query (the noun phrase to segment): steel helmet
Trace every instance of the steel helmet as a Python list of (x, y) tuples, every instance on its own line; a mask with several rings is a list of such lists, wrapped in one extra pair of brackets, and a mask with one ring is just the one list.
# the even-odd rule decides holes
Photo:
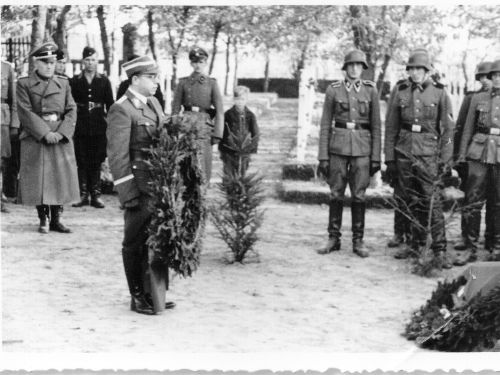
[(353, 50), (351, 51), (345, 55), (344, 59), (344, 63), (342, 67), (342, 70), (346, 70), (346, 68), (347, 64), (352, 63), (360, 63), (362, 64), (364, 69), (368, 69), (368, 65), (366, 61), (366, 57), (365, 53), (360, 50)]
[(406, 70), (409, 70), (410, 68), (417, 67), (422, 67), (428, 71), (432, 71), (432, 67), (430, 61), (429, 55), (421, 50), (417, 51), (419, 52), (415, 52), (410, 55), (408, 62), (406, 66)]
[(500, 60), (495, 60), (491, 65), (490, 70), (488, 74), (488, 78), (491, 79), (494, 72), (500, 72)]
[(492, 63), (493, 62), (483, 62), (479, 64), (476, 66), (475, 79), (479, 81), (479, 76), (482, 75), (488, 75), (491, 69)]

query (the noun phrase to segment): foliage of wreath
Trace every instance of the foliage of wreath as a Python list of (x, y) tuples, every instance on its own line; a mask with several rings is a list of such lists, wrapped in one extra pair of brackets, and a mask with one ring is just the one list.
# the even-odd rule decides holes
[[(460, 352), (467, 351), (482, 351), (494, 348), (500, 339), (500, 286), (492, 289), (484, 295), (478, 294), (465, 304), (459, 307), (454, 307), (452, 295), (456, 293), (460, 287), (466, 283), (465, 277), (461, 277), (449, 283), (439, 284), (431, 298), (426, 304), (413, 314), (411, 322), (406, 326), (405, 336), (409, 339), (415, 339), (422, 347), (435, 350)], [(444, 306), (450, 311), (451, 316), (445, 319), (439, 311)]]
[(170, 116), (161, 131), (155, 146), (151, 150), (152, 181), (151, 185), (152, 195), (151, 203), (153, 210), (152, 218), (149, 228), (148, 246), (153, 255), (151, 263), (157, 266), (165, 265), (172, 269), (175, 273), (185, 277), (190, 276), (198, 268), (201, 249), (204, 224), (205, 210), (202, 189), (203, 179), (198, 157), (199, 151), (198, 140), (203, 129), (196, 117), (184, 116)]

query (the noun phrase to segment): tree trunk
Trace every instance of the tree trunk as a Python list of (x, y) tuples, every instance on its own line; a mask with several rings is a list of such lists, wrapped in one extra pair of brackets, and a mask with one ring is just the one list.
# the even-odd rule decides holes
[(224, 91), (224, 95), (228, 95), (228, 85), (229, 81), (230, 65), (230, 49), (232, 37), (229, 34), (226, 41), (226, 71), (225, 78)]
[(151, 8), (149, 8), (147, 15), (148, 33), (148, 37), (150, 50), (154, 60), (157, 60), (155, 45), (155, 40), (153, 30), (153, 12)]
[(56, 17), (57, 24), (54, 37), (54, 41), (57, 45), (59, 49), (63, 51), (66, 57), (68, 56), (67, 45), (67, 27), (66, 23), (67, 21), (66, 17), (71, 8), (71, 5), (65, 5), (61, 11), (61, 13)]
[(263, 92), (268, 92), (269, 86), (269, 70), (270, 60), (269, 51), (266, 51), (266, 59), (265, 66), (264, 77)]
[[(32, 50), (42, 44), (44, 39), (44, 33), (46, 22), (47, 10), (47, 6), (37, 5), (32, 9), (33, 17), (32, 27), (31, 44), (31, 50)], [(34, 68), (34, 61), (30, 57), (29, 68), (30, 73)]]
[(234, 90), (238, 84), (238, 38), (236, 37), (233, 38), (234, 59), (234, 69), (233, 88), (233, 92)]
[(129, 60), (132, 55), (136, 54), (137, 50), (137, 41), (139, 37), (137, 27), (130, 23), (126, 23), (122, 28), (123, 36), (123, 61), (125, 62)]
[(96, 10), (99, 23), (100, 27), (101, 40), (103, 49), (104, 57), (104, 66), (105, 74), (109, 76), (110, 70), (110, 64), (111, 48), (108, 37), (106, 26), (104, 11), (104, 7), (101, 5), (99, 5)]
[(381, 69), (376, 82), (376, 87), (377, 87), (379, 94), (379, 98), (382, 91), (383, 84), (385, 77), (386, 71), (391, 60), (391, 56), (385, 53), (383, 62), (381, 66)]
[(214, 30), (212, 44), (212, 49), (213, 51), (210, 63), (209, 70), (209, 74), (210, 76), (213, 70), (214, 62), (217, 52), (217, 42), (220, 31), (222, 27), (222, 23), (220, 21), (216, 21), (214, 24)]
[(171, 88), (172, 92), (174, 92), (177, 84), (177, 53), (173, 53), (172, 56), (172, 69)]
[(47, 10), (46, 16), (45, 27), (44, 38), (44, 42), (53, 41), (53, 35), (54, 31), (53, 24), (54, 15), (56, 11), (57, 10), (53, 7), (49, 7)]

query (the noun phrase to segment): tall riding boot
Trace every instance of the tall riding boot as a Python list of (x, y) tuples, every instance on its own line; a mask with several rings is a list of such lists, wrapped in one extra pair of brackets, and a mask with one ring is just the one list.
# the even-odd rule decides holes
[(62, 233), (71, 233), (71, 230), (65, 226), (60, 222), (60, 219), (62, 215), (63, 210), (63, 206), (61, 205), (51, 205), (50, 208), (51, 214), (51, 218), (49, 228), (52, 231), (54, 231)]
[(405, 242), (405, 227), (407, 219), (398, 209), (394, 209), (394, 235), (392, 239), (388, 242), (387, 247), (392, 248), (397, 247), (401, 245)]
[(495, 231), (494, 227), (495, 223), (495, 206), (494, 202), (495, 198), (494, 196), (494, 192), (489, 191), (487, 194), (485, 221), (486, 226), (484, 235), (485, 239), (484, 246), (486, 251), (492, 251), (494, 246), (494, 235)]
[(40, 221), (39, 225), (38, 232), (45, 234), (49, 232), (49, 227), (48, 223), (49, 215), (49, 206), (47, 205), (37, 205), (36, 207), (38, 215), (38, 217)]
[(138, 256), (134, 249), (128, 248), (122, 248), (122, 256), (126, 278), (131, 296), (131, 301), (130, 306), (131, 310), (141, 314), (154, 315), (153, 306), (149, 303), (145, 294), (142, 279), (142, 268), (140, 256)]
[(353, 201), (351, 205), (352, 225), (353, 252), (359, 256), (363, 258), (368, 257), (370, 252), (365, 248), (363, 240), (364, 233), (365, 219), (365, 202), (359, 202)]
[(491, 253), (489, 259), (495, 261), (500, 261), (500, 203), (497, 203), (495, 207), (491, 208), (494, 214), (492, 229), (494, 233), (492, 236), (493, 237), (492, 246), (490, 253)]
[(343, 200), (331, 199), (329, 206), (329, 217), (328, 228), (329, 238), (327, 243), (324, 247), (316, 252), (323, 255), (331, 252), (340, 250), (340, 238), (341, 234), (340, 231), (342, 223), (343, 205)]
[(462, 257), (458, 257), (454, 260), (453, 264), (457, 266), (462, 266), (468, 263), (477, 261), (477, 253), (479, 238), (479, 230), (481, 218), (481, 214), (480, 210), (475, 209), (471, 209), (466, 213), (465, 218), (465, 229), (466, 239), (465, 237), (466, 253)]
[(461, 219), (461, 239), (454, 247), (455, 250), (461, 251), (466, 250), (467, 247), (466, 242), (466, 223), (465, 216), (462, 212)]
[(100, 187), (100, 168), (97, 168), (89, 172), (91, 177), (90, 180), (91, 187), (90, 185), (90, 193), (91, 197), (90, 204), (92, 207), (99, 208), (104, 208), (105, 206), (103, 202), (100, 199), (101, 192)]
[(80, 207), (84, 206), (89, 205), (89, 194), (87, 180), (87, 175), (86, 171), (82, 168), (78, 168), (78, 175), (80, 191), (80, 198), (81, 198), (80, 202), (76, 203), (71, 206), (75, 207)]

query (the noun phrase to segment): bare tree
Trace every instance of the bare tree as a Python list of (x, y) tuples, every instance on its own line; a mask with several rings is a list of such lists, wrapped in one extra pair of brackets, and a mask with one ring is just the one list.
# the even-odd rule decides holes
[(96, 10), (97, 16), (99, 22), (101, 39), (104, 57), (104, 70), (108, 76), (110, 72), (111, 50), (111, 46), (110, 45), (106, 27), (106, 22), (104, 8), (102, 5), (99, 5)]

